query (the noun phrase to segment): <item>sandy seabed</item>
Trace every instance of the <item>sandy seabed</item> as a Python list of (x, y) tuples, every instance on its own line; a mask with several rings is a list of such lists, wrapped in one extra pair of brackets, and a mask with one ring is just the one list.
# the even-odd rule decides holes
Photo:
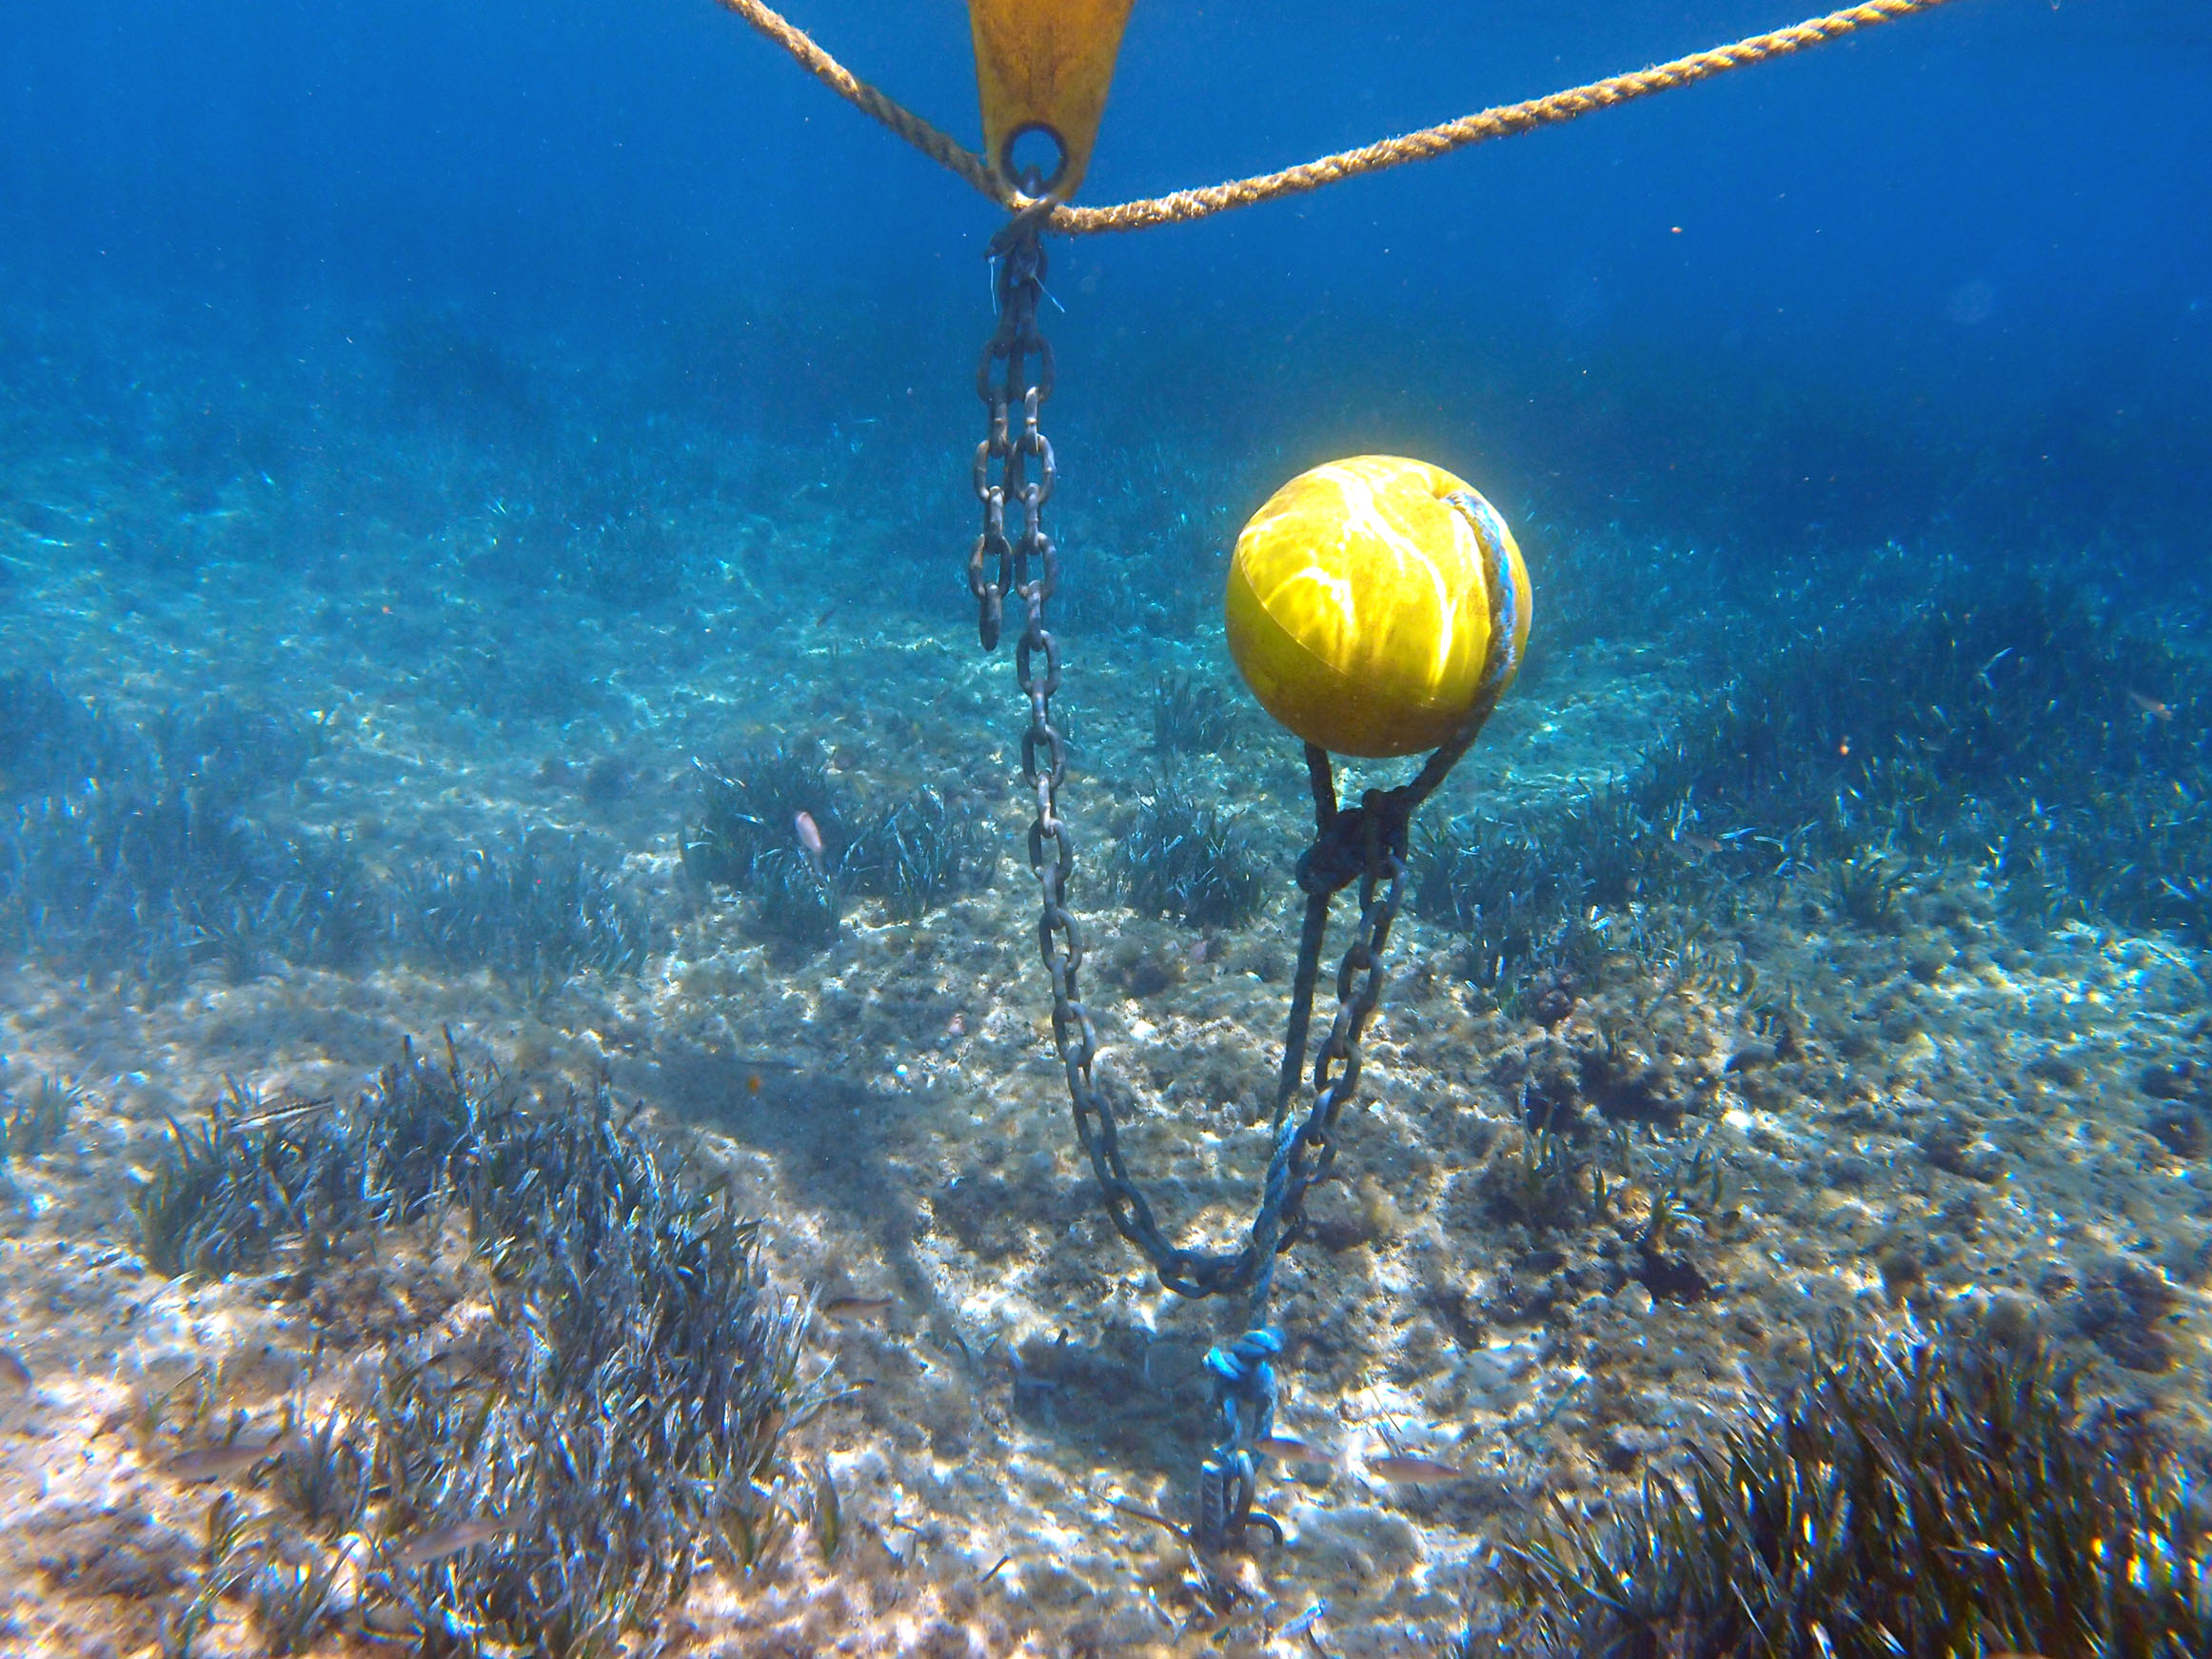
[[(253, 570), (222, 566), (121, 617), (88, 571), (19, 586), (10, 649), (119, 706), (221, 691), (333, 714), (333, 741), (286, 805), (303, 824), (346, 827), (377, 861), (544, 823), (605, 848), (657, 918), (654, 954), (637, 977), (582, 976), (536, 999), (494, 978), (385, 963), (349, 974), (281, 968), (238, 984), (209, 964), (149, 1007), (112, 979), (0, 962), (7, 1089), (68, 1077), (85, 1090), (59, 1148), (11, 1166), (0, 1216), (0, 1334), (32, 1380), (0, 1394), (0, 1653), (90, 1656), (151, 1651), (160, 1610), (194, 1572), (215, 1483), (181, 1484), (141, 1402), (197, 1377), (269, 1429), (288, 1400), (338, 1399), (381, 1348), (485, 1316), (456, 1241), (413, 1229), (340, 1283), (304, 1288), (286, 1271), (210, 1285), (167, 1281), (141, 1265), (129, 1198), (186, 1120), (238, 1085), (267, 1104), (350, 1096), (411, 1037), (534, 1087), (610, 1085), (762, 1215), (778, 1283), (861, 1304), (816, 1320), (815, 1345), (844, 1391), (788, 1448), (836, 1480), (845, 1527), (832, 1562), (804, 1532), (749, 1581), (708, 1573), (658, 1634), (669, 1653), (1428, 1653), (1480, 1610), (1490, 1551), (1545, 1503), (1613, 1504), (1752, 1401), (1787, 1390), (1829, 1333), (1987, 1321), (2074, 1344), (2092, 1390), (2150, 1413), (2201, 1457), (2207, 1393), (2212, 1032), (2202, 957), (2165, 938), (2009, 928), (1972, 870), (1912, 866), (1887, 930), (1859, 928), (1811, 890), (1773, 883), (1717, 934), (1654, 908), (1590, 982), (1510, 1018), (1466, 980), (1456, 938), (1408, 917), (1333, 1181), (1278, 1278), (1287, 1432), (1316, 1454), (1264, 1480), (1288, 1544), (1211, 1567), (1126, 1506), (1186, 1516), (1207, 1425), (1201, 1357), (1233, 1315), (1164, 1294), (1105, 1219), (1071, 1129), (1037, 968), (1011, 667), (975, 656), (959, 626), (799, 620), (762, 640), (741, 567), (726, 602), (671, 621), (503, 619), (434, 591), (368, 590), (341, 603), (263, 593)], [(1199, 934), (1084, 893), (1102, 1082), (1128, 1117), (1128, 1158), (1174, 1233), (1229, 1244), (1249, 1222), (1295, 935), (1288, 877), (1254, 924)], [(780, 739), (827, 743), (834, 773), (879, 801), (927, 785), (1003, 830), (996, 879), (912, 923), (856, 904), (832, 949), (794, 961), (757, 939), (744, 899), (690, 885), (679, 856), (691, 760)], [(1588, 788), (1630, 768), (1683, 692), (1657, 652), (1594, 644), (1520, 690), (1432, 811)], [(1156, 672), (1211, 660), (1197, 647), (1078, 637), (1068, 643), (1080, 750), (1064, 804), (1102, 866), (1117, 818), (1153, 781), (1148, 697)], [(509, 719), (444, 701), (425, 659), (527, 627), (607, 692), (565, 721)], [(1234, 805), (1279, 874), (1301, 843), (1296, 748), (1253, 717), (1230, 755), (1184, 760), (1193, 792)], [(1583, 1150), (1610, 1188), (1559, 1205), (1525, 1124), (1531, 1094), (1619, 1130)], [(1393, 1485), (1367, 1466), (1392, 1452), (1454, 1465), (1460, 1480)], [(242, 1609), (224, 1602), (201, 1652), (261, 1651)], [(317, 1652), (392, 1650), (342, 1627)], [(241, 1477), (247, 1509), (273, 1512), (273, 1496)]]

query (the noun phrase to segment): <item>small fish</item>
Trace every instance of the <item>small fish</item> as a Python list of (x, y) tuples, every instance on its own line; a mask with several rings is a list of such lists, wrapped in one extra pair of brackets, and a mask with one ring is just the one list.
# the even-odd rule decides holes
[(1678, 843), (1701, 855), (1708, 857), (1724, 851), (1724, 843), (1717, 839), (1698, 832), (1682, 832), (1675, 837)]
[(513, 1530), (508, 1522), (492, 1518), (479, 1518), (454, 1524), (412, 1539), (393, 1551), (393, 1559), (402, 1567), (416, 1567), (428, 1565), (503, 1537)]
[(801, 848), (818, 876), (825, 875), (824, 843), (820, 829), (809, 812), (801, 810), (795, 814), (794, 829)]
[(233, 1481), (280, 1450), (274, 1440), (219, 1445), (181, 1453), (167, 1460), (163, 1467), (167, 1473), (187, 1485)]
[(1466, 1478), (1466, 1471), (1425, 1457), (1403, 1455), (1388, 1455), (1364, 1459), (1367, 1471), (1381, 1479), (1394, 1483), (1415, 1485), (1440, 1484)]
[(2126, 694), (2145, 717), (2163, 723), (2170, 723), (2174, 718), (2173, 710), (2166, 703), (2151, 698), (2130, 687)]
[(1254, 1442), (1254, 1451), (1279, 1461), (1325, 1466), (1334, 1461), (1328, 1453), (1296, 1437), (1283, 1434), (1271, 1434)]
[(32, 1388), (34, 1379), (27, 1365), (12, 1349), (0, 1348), (0, 1395), (28, 1393)]
[(841, 1295), (825, 1299), (820, 1305), (821, 1312), (835, 1320), (874, 1321), (884, 1319), (897, 1304), (892, 1296)]

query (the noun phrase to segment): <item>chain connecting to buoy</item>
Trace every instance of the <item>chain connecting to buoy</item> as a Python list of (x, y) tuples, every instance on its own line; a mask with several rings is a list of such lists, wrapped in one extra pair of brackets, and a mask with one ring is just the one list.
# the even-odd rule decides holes
[[(1274, 1424), (1284, 1335), (1270, 1320), (1276, 1261), (1302, 1234), (1309, 1194), (1333, 1171), (1340, 1116), (1359, 1089), (1362, 1039), (1383, 998), (1387, 945), (1403, 899), (1412, 818), (1466, 752), (1517, 673), (1531, 618), (1528, 576), (1508, 527), (1477, 491), (1441, 469), (1392, 457), (1359, 457), (1313, 469), (1283, 485), (1240, 535), (1227, 599), (1230, 652), (1263, 706), (1304, 742), (1315, 831), (1294, 872), (1306, 899), (1261, 1196), (1242, 1247), (1215, 1252), (1172, 1242), (1125, 1165), (1114, 1105), (1096, 1081), (1096, 1035), (1081, 997), (1082, 939), (1073, 907), (1078, 859), (1059, 804), (1068, 743), (1052, 719), (1062, 665), (1046, 609), (1061, 585), (1057, 549), (1042, 523), (1057, 467), (1038, 420), (1054, 385), (1053, 353), (1037, 323), (1047, 263), (1042, 238), (1186, 221), (1531, 129), (1805, 49), (1946, 0), (1872, 0), (1783, 30), (1252, 179), (1098, 209), (1066, 205), (1087, 166), (1131, 0), (969, 0), (987, 141), (980, 157), (856, 77), (760, 0), (719, 0), (782, 46), (834, 89), (1014, 212), (990, 244), (998, 321), (977, 371), (987, 425), (971, 467), (983, 524), (966, 562), (983, 650), (997, 648), (1009, 602), (1019, 607), (1017, 678), (1029, 710), (1021, 767), (1036, 802), (1027, 846), (1039, 895), (1037, 942), (1052, 985), (1052, 1029), (1079, 1138), (1116, 1229), (1142, 1253), (1166, 1289), (1191, 1298), (1245, 1294), (1243, 1333), (1204, 1356), (1216, 1431), (1200, 1470), (1190, 1541), (1203, 1555), (1244, 1546), (1255, 1526), (1281, 1543), (1281, 1526), (1257, 1507), (1257, 1457)], [(1356, 884), (1357, 917), (1336, 970), (1334, 1013), (1313, 1058), (1310, 1104), (1295, 1116), (1333, 899)], [(1382, 758), (1429, 752), (1410, 781), (1340, 804), (1331, 752)]]
[[(1312, 686), (1289, 686), (1274, 667), (1313, 656), (1291, 632), (1313, 622), (1267, 574), (1270, 555), (1296, 549), (1318, 495), (1354, 485), (1434, 543), (1441, 524), (1452, 546), (1403, 584), (1407, 593), (1471, 595), (1480, 614), (1454, 619), (1477, 653), (1456, 670), (1430, 651), (1420, 689), (1438, 692), (1452, 712), (1442, 741), (1410, 782), (1340, 806), (1330, 751), (1309, 738), (1305, 746), (1315, 820), (1314, 838), (1296, 863), (1296, 881), (1307, 897), (1272, 1124), (1273, 1149), (1247, 1240), (1237, 1251), (1207, 1251), (1171, 1242), (1122, 1157), (1115, 1107), (1095, 1082), (1096, 1033), (1080, 996), (1081, 939), (1073, 909), (1076, 849), (1057, 804), (1066, 747), (1050, 716), (1061, 664), (1044, 608), (1058, 587), (1057, 557), (1038, 520), (1055, 474), (1051, 447), (1037, 431), (1037, 407), (1050, 382), (1049, 354), (1035, 325), (1044, 261), (1033, 228), (1012, 237), (998, 255), (999, 323), (979, 375), (988, 423), (973, 469), (985, 518), (968, 563), (984, 648), (996, 646), (1006, 595), (1019, 599), (1024, 620), (1016, 668), (1032, 718), (1023, 741), (1023, 772), (1037, 800), (1028, 845), (1041, 898), (1037, 937), (1053, 992), (1053, 1030), (1077, 1130), (1115, 1227), (1142, 1252), (1166, 1288), (1189, 1297), (1247, 1294), (1243, 1334), (1205, 1355), (1217, 1435), (1201, 1466), (1192, 1540), (1205, 1553), (1241, 1545), (1254, 1525), (1280, 1539), (1280, 1526), (1256, 1507), (1255, 1450), (1273, 1430), (1283, 1334), (1269, 1322), (1276, 1259), (1302, 1234), (1307, 1196), (1333, 1169), (1339, 1117), (1358, 1093), (1361, 1038), (1382, 1001), (1388, 939), (1402, 901), (1412, 817), (1466, 752), (1517, 671), (1529, 623), (1528, 580), (1509, 532), (1482, 498), (1439, 470), (1379, 457), (1317, 469), (1285, 486), (1242, 537), (1231, 605), (1233, 652), (1271, 711), (1296, 729), (1308, 723), (1297, 703)], [(1419, 737), (1432, 700), (1381, 693), (1362, 699), (1338, 682), (1318, 688), (1340, 721), (1332, 733), (1350, 746), (1395, 752)], [(1356, 883), (1359, 914), (1336, 972), (1336, 1007), (1313, 1060), (1311, 1105), (1294, 1118), (1332, 899)], [(1356, 639), (1333, 665), (1341, 680), (1388, 681), (1359, 658), (1373, 643)], [(1329, 573), (1316, 590), (1375, 585), (1372, 572)], [(1406, 609), (1401, 594), (1371, 593), (1377, 614)], [(1011, 434), (1009, 412), (1018, 399), (1025, 412), (1021, 435)], [(1019, 535), (1007, 532), (1007, 504), (1022, 504)], [(1271, 644), (1273, 626), (1291, 648)]]

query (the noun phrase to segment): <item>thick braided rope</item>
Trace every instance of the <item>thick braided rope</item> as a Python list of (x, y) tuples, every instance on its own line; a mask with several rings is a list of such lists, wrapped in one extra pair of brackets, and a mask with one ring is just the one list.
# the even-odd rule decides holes
[(1273, 173), (1106, 207), (1057, 207), (1047, 220), (1047, 228), (1068, 234), (1119, 231), (1190, 220), (1296, 193), (1408, 163), (1432, 159), (1492, 139), (1515, 135), (1823, 44), (1861, 29), (1945, 4), (1947, 0), (1869, 0), (1863, 4), (1785, 29), (1532, 100), (1497, 107), (1422, 130), (1325, 157)]
[[(1786, 29), (1538, 98), (1487, 109), (1441, 125), (1271, 173), (1104, 207), (1056, 207), (1045, 220), (1046, 228), (1070, 235), (1120, 231), (1195, 220), (1409, 163), (1432, 159), (1473, 145), (1535, 129), (1827, 43), (1856, 30), (1946, 4), (1949, 0), (1870, 0)], [(1017, 209), (1037, 206), (1025, 196), (1008, 195), (981, 158), (846, 70), (803, 33), (759, 0), (718, 0), (787, 50), (815, 76), (995, 201)]]

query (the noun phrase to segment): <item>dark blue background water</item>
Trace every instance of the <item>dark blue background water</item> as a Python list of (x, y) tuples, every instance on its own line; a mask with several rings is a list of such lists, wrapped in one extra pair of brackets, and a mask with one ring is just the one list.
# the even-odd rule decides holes
[[(1062, 425), (1104, 446), (1188, 421), (1292, 463), (1340, 448), (1405, 447), (1463, 467), (1517, 512), (1775, 552), (1918, 537), (1998, 552), (2084, 549), (2193, 575), (2212, 490), (2212, 18), (2182, 0), (1965, 0), (1787, 62), (1410, 170), (1198, 226), (1057, 247)], [(10, 360), (128, 357), (172, 338), (311, 389), (374, 380), (391, 329), (427, 316), (530, 363), (562, 351), (626, 366), (648, 400), (741, 425), (798, 431), (873, 415), (971, 442), (970, 367), (990, 318), (980, 251), (994, 210), (836, 100), (710, 0), (471, 4), (88, 3), (8, 8), (0, 30), (0, 272)], [(1264, 168), (1795, 20), (1773, 3), (1472, 5), (1185, 5), (1138, 0), (1085, 200), (1113, 200)], [(978, 129), (963, 9), (949, 1), (806, 0), (792, 14), (852, 68), (966, 139)]]

